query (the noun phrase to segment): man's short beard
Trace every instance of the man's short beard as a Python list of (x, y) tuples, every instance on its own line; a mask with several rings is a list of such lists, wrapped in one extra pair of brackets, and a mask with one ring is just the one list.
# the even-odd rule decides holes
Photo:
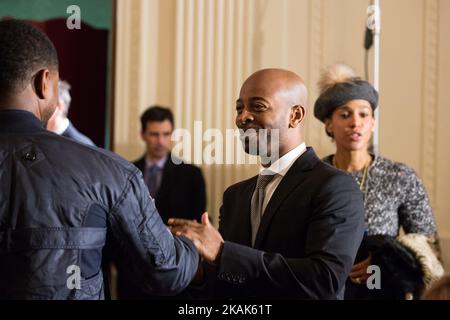
[(240, 139), (243, 145), (245, 152), (251, 155), (259, 156), (263, 165), (269, 164), (277, 160), (279, 156), (279, 129), (269, 129), (271, 130), (263, 129), (256, 130), (254, 129), (249, 129), (245, 131), (240, 130)]

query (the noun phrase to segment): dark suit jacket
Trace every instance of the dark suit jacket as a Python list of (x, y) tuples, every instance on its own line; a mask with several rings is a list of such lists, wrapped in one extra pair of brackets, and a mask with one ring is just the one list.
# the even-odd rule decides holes
[(90, 139), (86, 136), (80, 132), (75, 128), (71, 122), (69, 122), (69, 126), (68, 127), (62, 134), (62, 136), (69, 138), (81, 143), (92, 146), (95, 146), (91, 139)]
[(362, 194), (353, 178), (318, 159), (311, 147), (295, 161), (278, 186), (268, 204), (261, 221), (254, 248), (251, 247), (250, 205), (256, 182), (256, 177), (233, 185), (225, 191), (221, 208), (219, 230), (225, 241), (218, 266), (214, 273), (214, 280), (212, 284), (216, 297), (294, 298), (307, 299), (343, 299), (345, 281), (350, 271), (364, 232), (364, 211)]
[[(169, 154), (163, 170), (163, 174), (160, 187), (155, 200), (156, 206), (163, 220), (167, 225), (167, 220), (171, 217), (190, 219), (195, 219), (199, 221), (202, 214), (206, 209), (206, 199), (205, 182), (201, 170), (196, 166), (184, 163), (176, 165), (171, 160), (171, 154)], [(145, 169), (145, 158), (142, 157), (133, 164), (140, 169), (143, 174)]]

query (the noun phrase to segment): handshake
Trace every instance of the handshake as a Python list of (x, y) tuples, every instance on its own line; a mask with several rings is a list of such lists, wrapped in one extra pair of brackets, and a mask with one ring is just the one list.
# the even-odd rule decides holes
[(180, 236), (184, 236), (190, 239), (194, 244), (202, 258), (209, 264), (216, 264), (219, 260), (224, 241), (217, 229), (209, 221), (208, 213), (206, 212), (201, 215), (201, 224), (194, 220), (171, 218), (168, 220), (169, 228), (173, 235)]

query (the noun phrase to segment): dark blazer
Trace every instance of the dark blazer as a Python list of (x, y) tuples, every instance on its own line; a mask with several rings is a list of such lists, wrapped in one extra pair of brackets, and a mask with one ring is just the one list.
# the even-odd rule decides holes
[(312, 148), (308, 148), (306, 152), (295, 161), (278, 186), (268, 204), (261, 221), (253, 249), (251, 245), (250, 202), (255, 188), (257, 177), (232, 185), (225, 191), (221, 208), (219, 230), (225, 241), (212, 286), (217, 297), (291, 298), (308, 299), (343, 299), (344, 285), (362, 239), (364, 230), (364, 211), (362, 194), (353, 178), (347, 174), (324, 163), (317, 157)]
[[(195, 219), (199, 221), (202, 214), (206, 209), (206, 199), (205, 182), (201, 170), (197, 167), (193, 165), (182, 163), (177, 165), (172, 162), (170, 153), (163, 169), (163, 174), (160, 187), (155, 200), (156, 206), (164, 222), (167, 224), (167, 220), (171, 217), (190, 219)], [(145, 158), (142, 157), (133, 164), (140, 169), (143, 174), (145, 169)]]
[(81, 143), (92, 146), (96, 146), (95, 145), (92, 140), (80, 132), (75, 128), (71, 122), (69, 122), (69, 126), (68, 127), (61, 135), (65, 137), (69, 138)]

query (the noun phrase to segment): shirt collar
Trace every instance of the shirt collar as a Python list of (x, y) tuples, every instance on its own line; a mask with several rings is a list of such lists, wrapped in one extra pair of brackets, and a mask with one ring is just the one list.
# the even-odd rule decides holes
[(159, 169), (163, 169), (168, 157), (168, 155), (167, 155), (161, 159), (157, 161), (151, 161), (147, 154), (145, 157), (146, 168), (150, 168), (152, 166), (156, 165)]
[(44, 126), (40, 120), (32, 113), (28, 111), (20, 110), (12, 110), (8, 110), (0, 111), (0, 132), (9, 133), (31, 133), (45, 130)]
[(285, 175), (293, 163), (306, 151), (306, 147), (305, 143), (301, 143), (301, 144), (291, 150), (276, 161), (268, 168), (260, 167), (260, 173), (264, 170), (268, 170), (280, 175), (283, 176)]

